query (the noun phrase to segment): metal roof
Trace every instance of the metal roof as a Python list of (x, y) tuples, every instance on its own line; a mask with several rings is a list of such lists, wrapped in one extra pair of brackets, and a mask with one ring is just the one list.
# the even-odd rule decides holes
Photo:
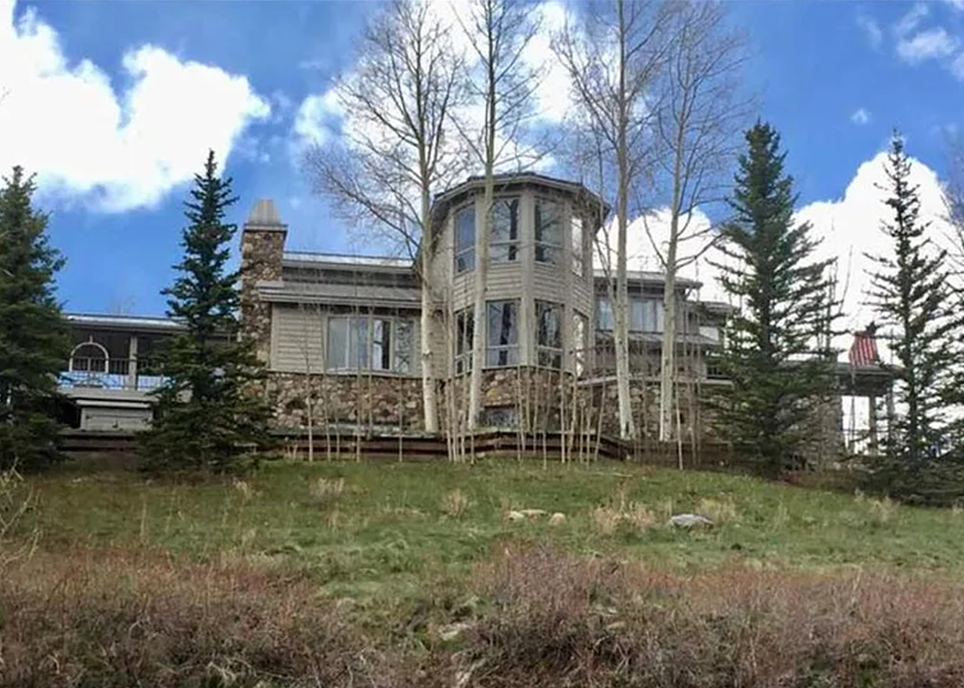
[(296, 264), (328, 264), (342, 266), (357, 266), (399, 268), (410, 269), (414, 266), (412, 259), (408, 258), (385, 256), (373, 256), (338, 254), (298, 251), (284, 251), (282, 259), (283, 263)]
[(127, 315), (95, 314), (65, 313), (64, 316), (67, 321), (73, 324), (103, 328), (133, 330), (150, 330), (181, 331), (185, 329), (185, 325), (181, 321), (171, 318)]
[[(654, 271), (645, 271), (627, 270), (627, 279), (630, 281), (638, 281), (645, 283), (663, 285), (665, 281), (665, 273)], [(681, 277), (677, 277), (676, 281), (678, 287), (696, 288), (701, 286), (701, 282), (687, 278)], [(594, 268), (594, 278), (597, 280), (603, 280), (607, 279), (607, 271), (602, 268)], [(615, 269), (612, 272), (615, 277)]]
[(419, 309), (421, 302), (421, 290), (416, 287), (412, 288), (378, 285), (354, 285), (323, 283), (282, 283), (272, 282), (260, 284), (258, 288), (261, 298), (266, 302), (305, 304), (322, 304), (373, 307), (404, 308)]

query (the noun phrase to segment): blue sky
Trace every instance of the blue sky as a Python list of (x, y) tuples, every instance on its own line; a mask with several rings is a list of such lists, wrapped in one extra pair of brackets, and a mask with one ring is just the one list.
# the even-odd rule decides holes
[[(354, 37), (367, 16), (377, 8), (375, 1), (268, 1), (142, 2), (110, 0), (15, 2), (0, 0), (0, 92), (8, 91), (0, 107), (0, 167), (5, 175), (18, 162), (37, 174), (42, 190), (37, 202), (51, 213), (50, 238), (69, 260), (59, 279), (61, 297), (70, 311), (162, 314), (166, 305), (159, 292), (174, 277), (170, 266), (179, 260), (182, 206), (192, 173), (201, 168), (209, 145), (219, 153), (240, 199), (231, 216), (239, 225), (259, 197), (274, 197), (290, 229), (289, 247), (312, 250), (349, 251), (348, 232), (310, 192), (294, 154), (304, 134), (319, 130), (309, 116), (339, 70), (352, 68)], [(748, 89), (761, 95), (760, 115), (782, 130), (790, 171), (797, 178), (801, 213), (824, 231), (867, 236), (874, 231), (880, 204), (872, 188), (891, 127), (900, 126), (919, 165), (920, 182), (936, 191), (936, 176), (945, 174), (944, 133), (964, 124), (964, 60), (954, 65), (964, 46), (964, 5), (940, 0), (925, 3), (741, 0), (727, 3), (733, 22), (745, 29), (754, 54), (743, 75)]]

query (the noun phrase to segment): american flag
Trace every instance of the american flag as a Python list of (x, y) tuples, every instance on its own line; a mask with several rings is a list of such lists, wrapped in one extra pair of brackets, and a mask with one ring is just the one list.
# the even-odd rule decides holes
[(879, 360), (875, 337), (873, 331), (854, 332), (854, 339), (849, 351), (849, 361), (852, 366), (868, 366), (878, 364)]

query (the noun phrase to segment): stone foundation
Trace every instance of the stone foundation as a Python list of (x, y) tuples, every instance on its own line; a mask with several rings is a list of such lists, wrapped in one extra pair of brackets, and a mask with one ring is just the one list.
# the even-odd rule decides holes
[(341, 424), (396, 431), (400, 428), (407, 431), (420, 430), (423, 425), (421, 382), (419, 378), (377, 375), (311, 375), (310, 382), (305, 374), (285, 373), (271, 373), (267, 385), (267, 392), (273, 408), (275, 426), (282, 429), (308, 428), (308, 393), (311, 389), (313, 424), (317, 427)]
[[(523, 367), (486, 370), (483, 374), (483, 427), (521, 428), (524, 432), (559, 431), (563, 426), (576, 432), (600, 430), (604, 435), (619, 436), (618, 401), (615, 381), (574, 385), (570, 375), (550, 370)], [(417, 432), (423, 429), (421, 378), (380, 375), (317, 375), (310, 378), (315, 428), (322, 428), (326, 425), (343, 425), (387, 432)], [(274, 425), (280, 429), (305, 429), (308, 424), (307, 399), (309, 384), (306, 375), (295, 373), (271, 373), (266, 386), (274, 412)], [(842, 439), (839, 422), (840, 413), (838, 399), (820, 405), (813, 417), (805, 421), (813, 439), (802, 452), (804, 459), (811, 464), (831, 460), (840, 454)], [(685, 384), (679, 388), (683, 442), (711, 442), (719, 439), (713, 431), (712, 412), (698, 398), (697, 390)], [(634, 416), (640, 440), (656, 440), (658, 436), (658, 382), (635, 380), (630, 389)], [(451, 428), (464, 427), (468, 404), (468, 375), (439, 383), (439, 417), (443, 432)]]

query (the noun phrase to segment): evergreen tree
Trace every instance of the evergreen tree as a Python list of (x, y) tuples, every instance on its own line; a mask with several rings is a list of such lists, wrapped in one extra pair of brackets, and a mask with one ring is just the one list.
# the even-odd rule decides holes
[(785, 154), (780, 152), (780, 134), (768, 124), (759, 122), (744, 134), (748, 149), (740, 158), (735, 188), (729, 203), (734, 217), (723, 228), (719, 246), (723, 254), (735, 260), (719, 265), (722, 287), (742, 306), (728, 324), (719, 364), (733, 385), (722, 389), (713, 400), (722, 434), (768, 475), (775, 475), (786, 468), (813, 437), (811, 423), (820, 404), (831, 402), (834, 382), (834, 365), (828, 343), (833, 319), (827, 263), (811, 260), (816, 244), (808, 224), (794, 224), (793, 178), (784, 173)]
[(59, 457), (56, 447), (59, 427), (55, 415), (58, 398), (56, 377), (66, 366), (69, 356), (69, 332), (55, 296), (54, 276), (65, 264), (58, 251), (50, 245), (45, 234), (48, 217), (31, 206), (35, 187), (32, 176), (27, 178), (18, 165), (0, 192), (0, 469), (16, 468), (29, 470), (41, 468)]
[(157, 391), (158, 401), (155, 421), (144, 437), (144, 451), (148, 469), (202, 469), (220, 472), (235, 468), (241, 456), (249, 450), (263, 449), (267, 443), (267, 423), (270, 412), (262, 393), (264, 373), (251, 340), (239, 336), (238, 310), (240, 303), (238, 272), (228, 272), (229, 246), (236, 232), (236, 225), (225, 223), (225, 212), (237, 199), (231, 195), (231, 179), (219, 179), (214, 154), (210, 151), (203, 175), (197, 175), (185, 213), (190, 223), (183, 233), (184, 258), (175, 268), (180, 273), (172, 286), (161, 292), (170, 297), (168, 315), (182, 320), (187, 328), (164, 349), (160, 358), (166, 381)]
[(872, 284), (869, 302), (880, 314), (882, 338), (894, 356), (896, 367), (894, 399), (897, 412), (884, 443), (883, 457), (870, 467), (871, 486), (886, 491), (896, 497), (937, 502), (958, 491), (957, 469), (949, 459), (947, 440), (953, 423), (946, 412), (959, 395), (954, 373), (962, 332), (962, 316), (955, 312), (946, 251), (935, 246), (928, 237), (929, 223), (920, 220), (918, 189), (910, 182), (911, 164), (899, 133), (894, 131), (886, 165), (887, 185), (881, 188), (890, 194), (885, 202), (892, 214), (880, 227), (891, 243), (892, 251), (880, 256), (868, 256), (880, 267), (871, 276)]

